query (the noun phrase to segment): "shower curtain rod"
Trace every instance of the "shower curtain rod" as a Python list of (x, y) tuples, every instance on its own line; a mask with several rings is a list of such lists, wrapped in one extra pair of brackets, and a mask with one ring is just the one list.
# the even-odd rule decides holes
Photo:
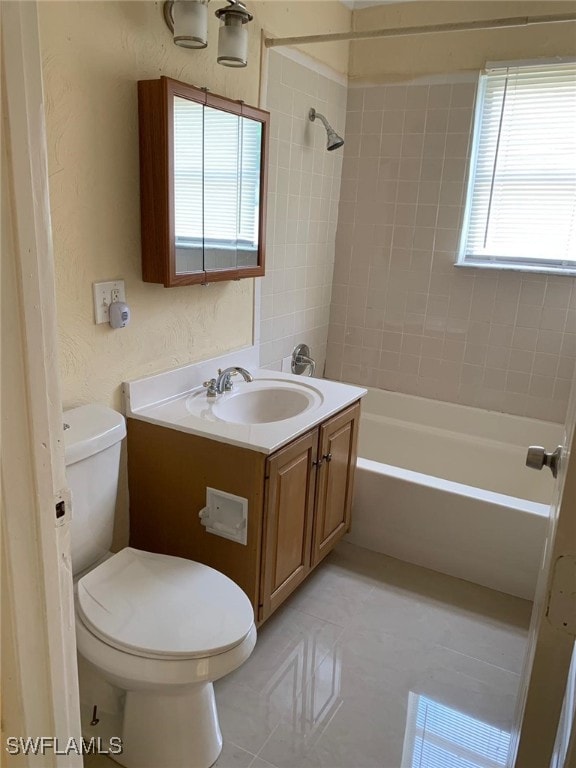
[(563, 14), (561, 15), (527, 16), (505, 18), (481, 21), (459, 22), (419, 26), (392, 28), (384, 28), (372, 30), (330, 33), (302, 36), (265, 38), (264, 44), (267, 48), (285, 46), (376, 38), (403, 36), (499, 28), (521, 27), (530, 25), (569, 22), (576, 22), (576, 14)]

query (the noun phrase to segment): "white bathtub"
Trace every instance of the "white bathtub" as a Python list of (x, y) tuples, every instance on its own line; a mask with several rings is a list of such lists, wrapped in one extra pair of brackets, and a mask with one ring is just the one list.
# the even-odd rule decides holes
[(374, 389), (363, 400), (359, 444), (359, 453), (351, 531), (347, 539), (358, 545), (514, 595), (533, 600), (554, 481), (549, 471), (535, 472), (524, 467), (527, 445), (540, 444), (553, 449), (562, 439), (561, 425)]

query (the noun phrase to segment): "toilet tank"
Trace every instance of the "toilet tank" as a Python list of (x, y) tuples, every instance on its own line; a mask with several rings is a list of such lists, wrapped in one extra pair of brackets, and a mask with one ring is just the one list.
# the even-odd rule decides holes
[(77, 574), (98, 562), (110, 549), (112, 541), (120, 462), (121, 441), (126, 435), (125, 421), (122, 415), (102, 405), (86, 405), (63, 412), (67, 484), (71, 490), (72, 506), (71, 543), (73, 572)]

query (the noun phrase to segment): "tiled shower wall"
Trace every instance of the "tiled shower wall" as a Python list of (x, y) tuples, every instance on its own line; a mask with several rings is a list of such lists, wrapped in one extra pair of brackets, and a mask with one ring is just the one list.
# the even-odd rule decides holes
[(311, 107), (325, 115), (337, 131), (344, 133), (347, 92), (345, 85), (317, 71), (313, 68), (272, 50), (269, 56), (267, 107), (271, 114), (271, 130), (267, 232), (266, 273), (261, 286), (261, 365), (279, 369), (283, 357), (288, 357), (297, 343), (306, 342), (317, 362), (317, 375), (321, 375), (324, 367), (329, 318), (337, 218), (343, 151), (326, 152), (326, 133), (319, 121), (312, 123), (307, 118)]
[(330, 378), (531, 417), (563, 421), (576, 357), (576, 282), (569, 277), (454, 267), (464, 207), (477, 76), (465, 74), (427, 81), (351, 88), (348, 95), (345, 149), (337, 237), (326, 374)]

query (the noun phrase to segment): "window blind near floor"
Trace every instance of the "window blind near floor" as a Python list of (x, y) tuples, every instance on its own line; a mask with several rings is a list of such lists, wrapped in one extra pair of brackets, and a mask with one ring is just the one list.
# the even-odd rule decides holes
[(419, 693), (417, 697), (417, 707), (411, 768), (499, 768), (506, 765), (510, 742), (510, 733), (473, 717)]
[(260, 122), (177, 98), (174, 103), (174, 125), (175, 229), (177, 238), (208, 243), (222, 247), (234, 247), (241, 243), (243, 248), (257, 248), (258, 241), (261, 136)]
[(576, 267), (576, 63), (547, 65), (511, 66), (491, 69), (481, 76), (475, 128), (474, 149), (470, 174), (466, 218), (461, 247), (461, 262), (516, 262), (536, 266)]

